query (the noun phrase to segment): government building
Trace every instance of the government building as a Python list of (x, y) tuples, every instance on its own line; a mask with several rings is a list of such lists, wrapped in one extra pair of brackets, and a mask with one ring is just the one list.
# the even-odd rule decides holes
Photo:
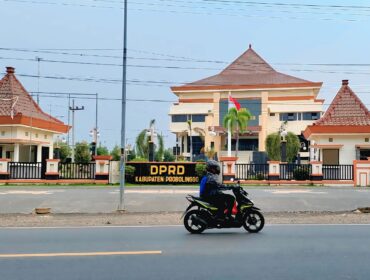
[[(203, 152), (213, 149), (219, 158), (227, 155), (227, 130), (222, 125), (224, 116), (228, 111), (228, 96), (230, 95), (240, 103), (242, 108), (246, 108), (251, 112), (252, 117), (245, 132), (239, 135), (239, 163), (260, 162), (265, 150), (265, 138), (271, 133), (277, 132), (284, 122), (286, 130), (293, 132), (301, 139), (301, 148), (300, 155), (302, 159), (309, 159), (309, 148), (308, 143), (302, 133), (306, 128), (322, 116), (324, 100), (317, 98), (323, 82), (313, 82), (281, 73), (272, 68), (267, 62), (254, 51), (251, 45), (244, 53), (218, 74), (188, 84), (170, 87), (179, 100), (171, 106), (169, 114), (171, 119), (170, 129), (175, 135), (180, 150), (180, 154), (186, 158), (190, 159), (190, 136), (192, 137), (193, 159)], [(232, 153), (235, 153), (235, 135), (232, 135)], [(191, 123), (191, 132), (189, 128), (189, 119)]]

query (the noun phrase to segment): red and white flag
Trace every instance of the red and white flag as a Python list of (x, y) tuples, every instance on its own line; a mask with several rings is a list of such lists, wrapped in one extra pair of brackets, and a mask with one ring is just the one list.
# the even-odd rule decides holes
[(229, 96), (229, 100), (234, 103), (236, 109), (239, 111), (241, 107), (240, 103), (230, 95)]

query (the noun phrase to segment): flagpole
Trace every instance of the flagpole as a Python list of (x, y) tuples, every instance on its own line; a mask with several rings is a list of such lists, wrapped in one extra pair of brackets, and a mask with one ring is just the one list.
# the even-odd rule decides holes
[[(227, 144), (228, 148), (228, 157), (231, 157), (231, 131), (230, 122), (229, 120), (228, 129), (228, 146)], [(231, 107), (230, 99), (231, 93), (232, 92), (229, 92), (228, 97), (228, 112)]]

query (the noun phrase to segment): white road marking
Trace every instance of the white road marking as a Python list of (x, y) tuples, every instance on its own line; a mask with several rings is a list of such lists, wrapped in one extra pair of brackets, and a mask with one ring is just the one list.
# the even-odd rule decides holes
[(0, 195), (48, 195), (53, 194), (59, 192), (65, 192), (62, 190), (44, 190), (40, 191), (30, 190), (8, 190), (10, 191), (0, 192)]
[[(199, 193), (199, 190), (126, 190), (125, 193), (138, 194), (194, 194)], [(119, 191), (111, 191), (110, 194), (115, 194), (119, 193)]]
[(269, 191), (273, 194), (327, 194), (327, 192), (318, 191), (308, 190), (272, 190), (274, 191)]
[(68, 252), (56, 253), (41, 253), (19, 254), (0, 254), (0, 258), (20, 258), (41, 257), (71, 257), (92, 256), (104, 256), (125, 255), (147, 255), (162, 254), (162, 251), (115, 251), (111, 252), (76, 252), (72, 253)]

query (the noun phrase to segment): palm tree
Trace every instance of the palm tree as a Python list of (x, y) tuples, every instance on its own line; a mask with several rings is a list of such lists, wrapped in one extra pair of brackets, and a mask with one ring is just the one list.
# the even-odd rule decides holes
[(238, 156), (239, 142), (239, 133), (241, 133), (245, 131), (248, 125), (248, 123), (252, 116), (249, 110), (245, 108), (240, 108), (242, 109), (238, 110), (235, 108), (230, 108), (228, 112), (225, 116), (223, 120), (223, 126), (231, 132), (232, 134), (235, 133), (236, 141), (236, 149), (235, 156)]
[[(139, 134), (136, 139), (136, 152), (138, 157), (148, 159), (149, 157), (149, 143), (154, 139), (151, 139), (154, 134), (154, 129), (155, 119), (154, 119), (152, 120), (151, 120), (149, 125), (149, 129), (143, 129)], [(164, 143), (162, 135), (157, 135), (158, 139), (158, 143), (157, 158), (161, 161), (163, 157), (164, 149)]]
[(190, 162), (194, 161), (193, 160), (193, 152), (192, 137), (192, 121), (190, 120), (187, 121), (189, 131), (190, 147)]

